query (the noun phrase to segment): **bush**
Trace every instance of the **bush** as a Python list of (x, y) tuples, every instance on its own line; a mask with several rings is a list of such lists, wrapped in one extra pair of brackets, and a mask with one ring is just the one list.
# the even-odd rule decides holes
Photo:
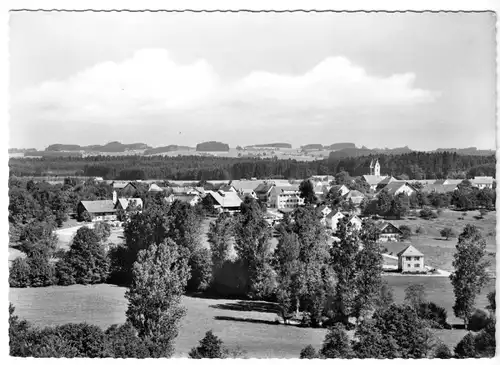
[(344, 327), (340, 324), (335, 324), (333, 327), (329, 328), (324, 340), (322, 347), (320, 351), (321, 356), (325, 358), (343, 358), (347, 359), (351, 358), (355, 355), (352, 350), (350, 341)]
[(496, 344), (495, 325), (495, 320), (491, 320), (484, 329), (477, 334), (475, 338), (475, 347), (477, 355), (481, 357), (495, 357)]
[(189, 262), (189, 266), (191, 270), (191, 276), (188, 282), (187, 286), (187, 290), (194, 291), (202, 291), (206, 290), (209, 286), (212, 278), (212, 264), (211, 255), (209, 250), (205, 248), (201, 248), (193, 252), (190, 258)]
[(301, 350), (300, 355), (300, 359), (314, 359), (319, 357), (318, 354), (315, 349), (312, 345), (309, 345), (305, 347), (305, 348)]
[(12, 265), (9, 270), (9, 286), (11, 287), (24, 288), (30, 285), (30, 268), (27, 262), (27, 258), (16, 258), (12, 263)]
[(453, 355), (451, 351), (446, 344), (442, 343), (439, 345), (438, 345), (434, 353), (434, 358), (441, 359), (449, 359), (453, 358)]
[(399, 228), (400, 231), (402, 232), (401, 239), (406, 240), (410, 238), (411, 236), (411, 229), (409, 226), (405, 225), (400, 225)]
[(447, 313), (446, 309), (437, 305), (433, 302), (428, 302), (426, 303), (421, 303), (418, 309), (419, 317), (429, 322), (432, 328), (445, 328), (449, 327), (447, 320)]
[(136, 331), (130, 323), (126, 322), (125, 324), (119, 326), (114, 324), (105, 331), (107, 348), (114, 358), (148, 358), (150, 356), (146, 341), (141, 340), (136, 334)]
[(428, 220), (432, 218), (433, 218), (433, 213), (436, 214), (428, 207), (424, 207), (424, 208), (420, 210), (420, 214), (419, 214), (422, 219), (424, 219)]
[(473, 334), (469, 332), (468, 334), (464, 336), (460, 342), (456, 345), (455, 350), (455, 355), (459, 358), (473, 358), (477, 357), (477, 355), (475, 347), (475, 338)]
[(213, 334), (212, 330), (206, 332), (205, 337), (199, 341), (199, 346), (191, 349), (189, 353), (189, 357), (194, 359), (211, 358), (224, 358), (227, 356), (227, 352), (224, 347), (222, 340)]
[(491, 319), (488, 314), (488, 313), (482, 310), (478, 309), (476, 309), (472, 315), (469, 321), (468, 326), (468, 330), (476, 332), (480, 331), (487, 326)]
[(425, 227), (421, 226), (419, 226), (415, 229), (415, 233), (418, 235), (421, 235), (426, 234), (426, 230)]
[(446, 238), (444, 239), (449, 240), (450, 237), (456, 237), (457, 235), (457, 233), (453, 228), (445, 227), (440, 232), (441, 237)]

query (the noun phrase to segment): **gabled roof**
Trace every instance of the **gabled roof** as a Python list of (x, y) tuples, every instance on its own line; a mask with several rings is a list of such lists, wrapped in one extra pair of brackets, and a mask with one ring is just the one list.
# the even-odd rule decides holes
[(234, 192), (223, 192), (217, 191), (219, 192), (208, 191), (208, 195), (209, 194), (214, 198), (218, 205), (219, 205), (223, 208), (229, 208), (240, 207), (242, 201), (238, 195)]
[(123, 198), (119, 198), (118, 200), (120, 204), (123, 209), (127, 209), (130, 203), (133, 202), (134, 202), (136, 207), (141, 208), (142, 208), (143, 204), (142, 199), (140, 198), (128, 198), (130, 199)]
[(452, 192), (458, 188), (458, 184), (428, 184), (430, 185), (426, 185), (422, 188), (422, 192), (431, 193), (429, 192), (444, 193)]
[(402, 233), (398, 227), (397, 227), (393, 224), (389, 222), (385, 221), (377, 221), (376, 220), (375, 225), (380, 231), (384, 231), (388, 226), (391, 226), (395, 228), (401, 235)]
[(262, 180), (232, 180), (231, 185), (237, 190), (245, 190), (249, 189), (254, 190), (261, 184), (265, 181)]
[(122, 189), (130, 183), (131, 182), (125, 181), (114, 181), (112, 184), (113, 188), (116, 189)]
[(380, 181), (378, 185), (386, 185), (390, 183), (400, 181), (395, 178), (391, 176), (388, 176), (386, 177), (382, 180)]
[(254, 190), (257, 194), (262, 193), (267, 193), (271, 190), (274, 185), (274, 184), (264, 182), (264, 183), (259, 184)]
[(299, 193), (299, 187), (297, 186), (292, 185), (288, 186), (276, 186), (274, 187), (277, 193), (280, 194), (289, 193), (287, 194)]
[(403, 181), (396, 181), (394, 182), (388, 183), (383, 189), (383, 190), (388, 192), (391, 195), (395, 195), (397, 192), (401, 187), (406, 185), (415, 191), (415, 189)]
[(194, 194), (173, 194), (171, 199), (175, 201), (177, 200), (180, 201), (188, 203), (191, 203), (193, 200), (200, 199), (198, 195)]
[(156, 184), (154, 183), (152, 183), (149, 188), (148, 191), (151, 192), (160, 192), (164, 190)]
[(365, 175), (364, 175), (361, 177), (370, 185), (376, 185), (386, 178), (386, 176)]
[(413, 256), (424, 256), (422, 253), (412, 246), (410, 245), (408, 246), (397, 254), (398, 257)]
[(365, 197), (365, 195), (357, 190), (351, 190), (346, 194), (346, 198), (356, 197), (360, 197), (361, 198)]
[(329, 218), (333, 218), (333, 217), (338, 214), (342, 216), (342, 218), (346, 216), (345, 215), (339, 211), (336, 211), (334, 210), (332, 211), (328, 214), (326, 218), (331, 219)]
[(114, 207), (115, 204), (114, 204), (113, 200), (96, 200), (94, 201), (82, 201), (80, 202), (86, 210), (90, 213), (113, 213), (116, 211)]
[(491, 184), (494, 182), (494, 178), (493, 177), (485, 176), (478, 176), (473, 179), (468, 180), (473, 184)]

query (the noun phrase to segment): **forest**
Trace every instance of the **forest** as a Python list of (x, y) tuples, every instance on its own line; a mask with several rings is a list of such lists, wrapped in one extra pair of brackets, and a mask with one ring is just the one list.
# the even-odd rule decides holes
[(9, 162), (10, 176), (101, 176), (105, 179), (140, 180), (148, 179), (213, 180), (263, 178), (303, 179), (315, 175), (334, 175), (344, 170), (352, 176), (358, 176), (369, 173), (369, 163), (374, 158), (378, 158), (381, 168), (381, 175), (405, 176), (411, 179), (470, 178), (477, 176), (495, 176), (496, 156), (466, 156), (447, 152), (435, 153), (413, 152), (400, 155), (377, 155), (343, 158), (331, 157), (327, 159), (312, 161), (298, 161), (291, 159), (234, 158), (202, 156), (111, 156), (73, 157), (45, 157), (38, 159), (11, 158)]

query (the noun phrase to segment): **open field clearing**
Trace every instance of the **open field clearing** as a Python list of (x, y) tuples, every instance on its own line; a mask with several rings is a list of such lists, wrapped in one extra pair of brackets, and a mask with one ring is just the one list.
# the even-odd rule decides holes
[[(230, 348), (239, 345), (247, 351), (249, 357), (298, 357), (300, 350), (309, 343), (318, 348), (322, 343), (325, 333), (324, 329), (301, 328), (274, 324), (276, 317), (272, 303), (218, 299), (197, 298), (185, 296), (183, 302), (188, 312), (182, 321), (182, 325), (176, 343), (176, 356), (186, 356), (187, 352), (201, 339), (206, 331), (212, 329)], [(87, 322), (106, 328), (112, 324), (124, 322), (127, 302), (124, 296), (125, 288), (104, 284), (92, 286), (75, 285), (68, 287), (58, 287), (10, 289), (9, 298), (16, 308), (16, 313), (21, 317), (41, 326), (61, 324), (71, 322)], [(447, 309), (449, 323), (461, 325), (462, 321), (454, 317), (452, 309), (454, 297), (449, 279), (441, 277), (388, 276), (383, 278), (393, 287), (395, 302), (401, 302), (404, 298), (404, 288), (413, 283), (421, 283), (425, 285), (428, 298)], [(436, 335), (449, 346), (454, 346), (465, 335), (466, 330), (436, 330)], [(486, 294), (496, 286), (493, 281), (477, 299), (477, 308), (483, 308), (487, 305)]]
[(407, 218), (390, 222), (397, 226), (408, 225), (414, 233), (417, 227), (422, 227), (425, 233), (418, 235), (412, 235), (408, 241), (391, 243), (393, 242), (382, 243), (383, 247), (387, 248), (389, 254), (395, 255), (406, 247), (411, 244), (425, 255), (425, 265), (448, 271), (453, 271), (452, 261), (457, 241), (456, 237), (446, 240), (440, 236), (440, 232), (443, 228), (448, 227), (453, 228), (458, 235), (462, 232), (466, 224), (471, 224), (475, 225), (480, 229), (487, 244), (486, 249), (488, 253), (487, 257), (491, 264), (488, 271), (492, 274), (496, 274), (496, 217), (495, 212), (491, 212), (483, 219), (477, 219), (473, 217), (479, 216), (479, 212), (475, 211), (468, 212), (466, 216), (462, 216), (462, 212), (457, 212), (449, 210), (444, 210), (438, 219), (433, 220), (415, 219)]

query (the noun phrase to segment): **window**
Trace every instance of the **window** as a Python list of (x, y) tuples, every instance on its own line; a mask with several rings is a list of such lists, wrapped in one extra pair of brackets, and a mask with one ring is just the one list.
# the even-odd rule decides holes
[(414, 261), (419, 261), (420, 259), (420, 257), (414, 257), (414, 259), (413, 257)]
[(418, 264), (417, 262), (414, 266), (415, 268), (419, 268), (420, 266), (419, 262)]
[(407, 267), (410, 268), (411, 266), (410, 262), (409, 264), (408, 262)]

